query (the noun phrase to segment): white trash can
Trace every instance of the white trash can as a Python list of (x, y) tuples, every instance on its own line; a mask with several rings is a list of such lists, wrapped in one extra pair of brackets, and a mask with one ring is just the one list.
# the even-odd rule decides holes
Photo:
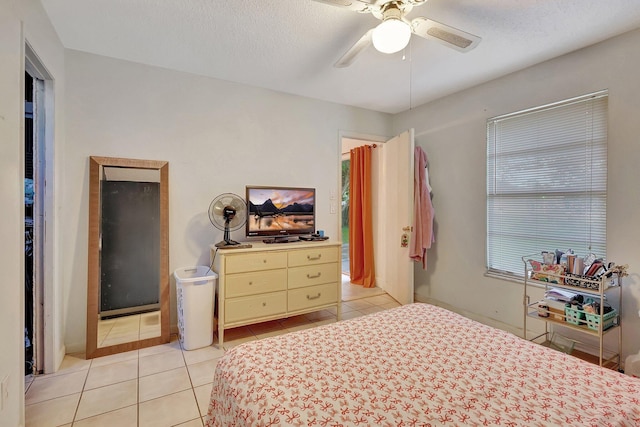
[(207, 266), (182, 267), (173, 272), (176, 281), (177, 303), (179, 338), (184, 350), (192, 350), (212, 345), (213, 339), (213, 329), (215, 298), (215, 288), (218, 275)]

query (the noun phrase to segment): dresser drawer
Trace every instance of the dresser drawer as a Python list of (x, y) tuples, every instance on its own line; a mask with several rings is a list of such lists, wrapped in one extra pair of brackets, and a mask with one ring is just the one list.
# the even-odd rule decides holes
[(331, 263), (329, 264), (321, 264), (299, 267), (292, 267), (288, 269), (288, 288), (291, 289), (315, 285), (333, 282), (334, 283), (338, 281), (338, 267), (337, 263)]
[(283, 291), (265, 294), (236, 298), (225, 300), (225, 322), (229, 323), (285, 313), (287, 310), (287, 291)]
[(288, 264), (290, 267), (310, 265), (325, 263), (336, 262), (338, 261), (338, 247), (320, 247), (318, 248), (304, 249), (292, 251), (289, 252), (288, 257)]
[(277, 291), (283, 291), (287, 289), (287, 269), (277, 269), (275, 270), (269, 270), (247, 273), (230, 274), (226, 276), (225, 285), (225, 294), (227, 298), (259, 294)]
[(288, 291), (288, 311), (294, 311), (306, 309), (327, 304), (336, 303), (338, 300), (338, 287), (337, 283), (330, 283), (332, 284), (327, 284), (312, 286), (304, 288), (294, 289)]
[(263, 252), (261, 253), (252, 253), (226, 256), (225, 269), (226, 274), (228, 274), (266, 270), (285, 268), (287, 267), (287, 252)]

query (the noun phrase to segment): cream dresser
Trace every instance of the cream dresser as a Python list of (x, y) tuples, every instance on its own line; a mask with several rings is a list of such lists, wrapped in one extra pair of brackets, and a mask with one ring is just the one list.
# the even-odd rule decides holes
[(341, 280), (341, 242), (320, 241), (266, 244), (262, 242), (252, 243), (252, 248), (236, 249), (218, 249), (214, 246), (210, 247), (214, 271), (218, 274), (217, 301), (216, 307), (219, 343), (221, 348), (224, 340), (224, 330), (232, 328), (316, 311), (335, 306), (340, 320)]

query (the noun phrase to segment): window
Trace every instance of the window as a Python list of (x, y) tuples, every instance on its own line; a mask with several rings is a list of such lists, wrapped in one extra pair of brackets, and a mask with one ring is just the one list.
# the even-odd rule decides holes
[(523, 276), (525, 268), (520, 257), (545, 251), (572, 249), (580, 257), (592, 252), (599, 257), (606, 257), (607, 135), (607, 113), (608, 91), (596, 93), (541, 107), (489, 119), (487, 123), (487, 267), (489, 273)]

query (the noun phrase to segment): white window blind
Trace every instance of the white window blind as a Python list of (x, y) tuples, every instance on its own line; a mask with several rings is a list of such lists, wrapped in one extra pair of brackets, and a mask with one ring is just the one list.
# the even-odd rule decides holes
[(522, 256), (547, 251), (572, 249), (580, 257), (592, 252), (599, 257), (606, 257), (607, 135), (608, 92), (603, 91), (546, 106), (489, 119), (487, 123), (487, 267), (489, 272), (524, 276)]

